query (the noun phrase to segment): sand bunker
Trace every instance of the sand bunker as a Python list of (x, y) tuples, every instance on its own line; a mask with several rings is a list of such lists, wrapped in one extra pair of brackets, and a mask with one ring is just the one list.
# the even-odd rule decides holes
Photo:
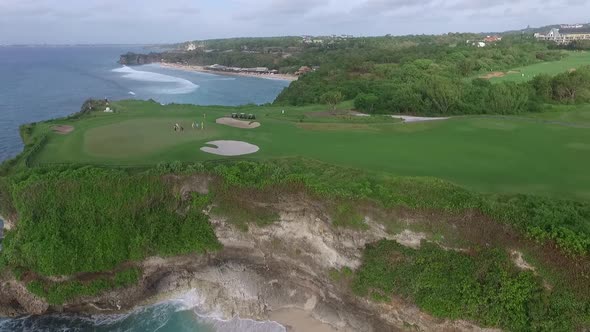
[(485, 79), (498, 78), (502, 77), (506, 75), (506, 73), (502, 72), (493, 72), (480, 76), (480, 78)]
[(450, 118), (448, 117), (419, 117), (415, 116), (397, 115), (390, 115), (394, 118), (402, 119), (403, 121), (408, 123), (417, 122), (431, 121), (442, 120), (446, 120)]
[(248, 143), (240, 141), (223, 140), (213, 141), (205, 143), (216, 147), (202, 147), (201, 150), (202, 151), (213, 154), (225, 156), (236, 156), (250, 154), (254, 153), (259, 151), (259, 147), (255, 145)]
[(256, 128), (260, 126), (259, 122), (243, 120), (236, 119), (227, 117), (222, 117), (224, 118), (217, 118), (216, 123), (230, 126), (238, 128), (249, 129), (251, 129)]
[(53, 126), (52, 129), (56, 133), (64, 135), (69, 133), (73, 131), (74, 129), (74, 127), (73, 126), (65, 125), (56, 125), (58, 126)]

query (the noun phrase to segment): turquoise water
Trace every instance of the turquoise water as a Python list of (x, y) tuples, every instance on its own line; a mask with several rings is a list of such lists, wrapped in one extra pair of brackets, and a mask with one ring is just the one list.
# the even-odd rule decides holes
[(198, 310), (201, 303), (196, 290), (191, 290), (177, 298), (149, 306), (139, 308), (130, 313), (118, 315), (103, 315), (87, 316), (61, 315), (29, 316), (16, 319), (0, 319), (0, 331), (87, 331), (104, 332), (109, 331), (142, 332), (148, 331), (171, 332), (183, 332), (187, 331), (198, 332), (286, 332), (286, 328), (275, 322), (269, 321), (259, 322), (251, 320), (235, 318), (230, 320), (223, 320), (212, 317), (212, 313), (203, 313)]
[[(174, 70), (153, 65), (126, 67), (116, 64), (119, 55), (128, 51), (145, 52), (142, 48), (119, 46), (102, 46), (98, 47), (0, 47), (0, 162), (19, 153), (23, 149), (17, 128), (22, 124), (40, 121), (67, 115), (78, 111), (83, 101), (90, 97), (116, 100), (129, 98), (146, 99), (152, 98), (161, 103), (188, 103), (206, 105), (238, 105), (252, 103), (259, 104), (271, 102), (289, 82), (256, 78), (223, 76)], [(0, 331), (167, 331), (230, 332), (239, 331), (266, 332), (285, 331), (283, 327), (273, 322), (258, 322), (240, 319), (224, 321), (208, 317), (216, 313), (200, 312), (201, 305), (195, 291), (180, 298), (141, 308), (124, 315), (77, 316), (63, 315), (28, 316), (15, 319), (0, 319)]]
[(277, 80), (243, 77), (232, 77), (200, 73), (188, 72), (160, 67), (155, 65), (124, 67), (116, 63), (120, 54), (130, 51), (141, 52), (150, 52), (139, 47), (119, 46), (103, 46), (99, 47), (0, 47), (0, 161), (15, 156), (23, 149), (18, 132), (19, 125), (67, 115), (78, 111), (84, 100), (91, 97), (117, 100), (130, 98), (145, 99), (154, 99), (162, 103), (187, 103), (203, 105), (238, 105), (251, 103), (260, 104), (272, 102), (289, 82)]

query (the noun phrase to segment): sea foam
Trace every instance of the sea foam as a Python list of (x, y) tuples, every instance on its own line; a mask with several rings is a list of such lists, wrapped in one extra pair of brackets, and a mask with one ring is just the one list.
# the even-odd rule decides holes
[(162, 83), (162, 85), (166, 87), (157, 87), (155, 92), (167, 94), (185, 94), (193, 92), (200, 87), (188, 80), (178, 77), (153, 72), (136, 70), (127, 66), (122, 66), (111, 71), (122, 74), (123, 78), (137, 81), (157, 83)]
[(151, 305), (138, 307), (127, 313), (121, 314), (82, 316), (84, 315), (57, 314), (38, 316), (27, 316), (14, 319), (0, 319), (0, 331), (28, 330), (33, 331), (83, 331), (87, 330), (100, 331), (120, 331), (133, 332), (156, 331), (193, 332), (197, 331), (208, 332), (212, 330), (218, 332), (286, 332), (286, 328), (274, 321), (258, 321), (236, 317), (225, 321), (219, 312), (204, 313), (203, 309), (206, 299), (198, 294), (195, 288), (174, 298)]

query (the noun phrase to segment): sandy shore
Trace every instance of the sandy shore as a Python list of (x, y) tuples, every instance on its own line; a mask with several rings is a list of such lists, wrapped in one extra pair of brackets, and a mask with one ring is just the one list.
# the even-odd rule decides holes
[(312, 316), (309, 312), (299, 309), (293, 308), (291, 309), (283, 309), (271, 312), (270, 319), (277, 322), (286, 327), (288, 332), (336, 332), (340, 331), (330, 325), (322, 322), (312, 317)]
[(294, 75), (284, 74), (266, 74), (234, 72), (227, 72), (208, 70), (203, 66), (190, 65), (186, 65), (171, 63), (158, 63), (161, 67), (171, 68), (181, 70), (208, 73), (220, 75), (251, 77), (269, 79), (277, 80), (294, 81), (298, 79), (298, 77)]

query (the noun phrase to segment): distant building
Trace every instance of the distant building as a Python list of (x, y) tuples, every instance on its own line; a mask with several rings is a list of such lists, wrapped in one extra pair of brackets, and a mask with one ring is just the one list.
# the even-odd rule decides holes
[(565, 25), (561, 25), (560, 28), (565, 29), (573, 29), (582, 28), (585, 26), (582, 24), (563, 24)]
[(482, 48), (486, 46), (486, 43), (484, 42), (477, 42), (477, 47)]
[(502, 37), (496, 36), (486, 36), (483, 41), (486, 43), (494, 43), (502, 40)]
[(294, 74), (298, 75), (302, 75), (312, 71), (312, 68), (311, 68), (307, 66), (304, 66), (300, 67), (298, 71)]
[(186, 47), (186, 50), (189, 51), (193, 51), (197, 49), (197, 45), (193, 43), (189, 43)]
[(274, 72), (268, 69), (270, 68), (264, 67), (245, 68), (235, 67), (229, 67), (217, 64), (213, 64), (215, 65), (206, 66), (205, 69), (213, 71), (229, 72), (240, 73), (252, 73), (265, 74), (272, 73)]
[(278, 54), (283, 52), (283, 48), (281, 47), (264, 47), (263, 50), (264, 53), (274, 54)]
[(544, 34), (540, 33), (537, 33), (533, 36), (539, 40), (551, 41), (559, 44), (568, 44), (573, 41), (578, 40), (590, 40), (590, 27), (583, 27), (569, 28), (555, 28), (551, 29), (548, 33)]

